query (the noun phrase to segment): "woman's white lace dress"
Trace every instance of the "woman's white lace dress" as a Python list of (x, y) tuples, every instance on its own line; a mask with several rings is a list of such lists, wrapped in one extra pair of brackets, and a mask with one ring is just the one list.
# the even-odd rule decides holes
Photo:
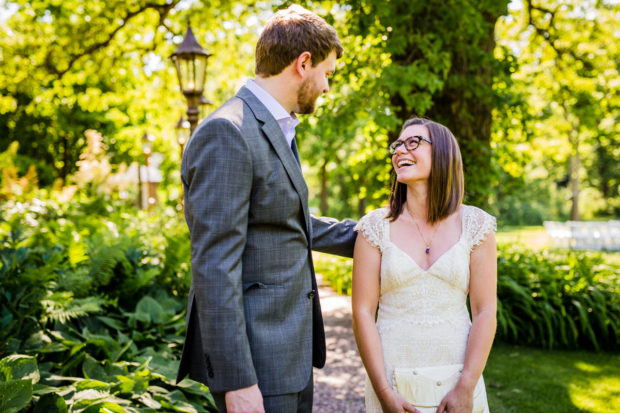
[[(424, 367), (463, 363), (471, 324), (466, 302), (469, 289), (470, 265), (470, 255), (473, 248), (481, 243), (490, 232), (496, 230), (495, 218), (478, 208), (465, 205), (463, 207), (461, 236), (457, 242), (434, 262), (428, 270), (424, 270), (408, 255), (390, 241), (389, 220), (385, 219), (388, 209), (380, 209), (373, 211), (362, 218), (356, 228), (370, 244), (378, 248), (381, 254), (380, 293), (377, 326), (381, 340), (388, 383), (393, 387), (393, 367)], [(383, 411), (368, 378), (366, 378), (366, 409), (367, 413)]]

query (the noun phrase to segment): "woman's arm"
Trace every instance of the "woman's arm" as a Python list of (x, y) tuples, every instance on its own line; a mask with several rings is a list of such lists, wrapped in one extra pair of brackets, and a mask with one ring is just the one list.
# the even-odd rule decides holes
[(408, 403), (389, 386), (386, 376), (383, 355), (380, 339), (375, 322), (375, 317), (380, 291), (380, 274), (381, 256), (379, 250), (371, 245), (363, 236), (358, 236), (356, 242), (354, 250), (352, 296), (353, 328), (359, 352), (373, 387), (382, 405), (384, 411), (389, 412), (393, 411), (402, 412), (402, 411), (417, 412), (415, 408)]
[(490, 232), (482, 244), (474, 248), (471, 254), (470, 267), (470, 304), (472, 316), (472, 322), (467, 347), (463, 371), (455, 389), (447, 394), (436, 412), (443, 412), (447, 407), (450, 413), (455, 412), (471, 412), (473, 407), (473, 391), (483, 371), (490, 352), (496, 329), (497, 293), (497, 253), (494, 233)]

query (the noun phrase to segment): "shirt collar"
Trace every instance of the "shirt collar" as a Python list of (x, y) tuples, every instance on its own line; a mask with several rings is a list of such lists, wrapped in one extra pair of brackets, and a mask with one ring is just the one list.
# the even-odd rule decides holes
[(265, 106), (278, 123), (283, 131), (290, 145), (292, 139), (294, 136), (294, 129), (299, 122), (298, 119), (294, 113), (288, 113), (278, 101), (264, 89), (257, 84), (253, 79), (248, 79), (246, 86)]
[(277, 100), (264, 89), (257, 84), (253, 79), (248, 79), (246, 86), (267, 108), (269, 112), (273, 115), (276, 120), (287, 118), (292, 117)]

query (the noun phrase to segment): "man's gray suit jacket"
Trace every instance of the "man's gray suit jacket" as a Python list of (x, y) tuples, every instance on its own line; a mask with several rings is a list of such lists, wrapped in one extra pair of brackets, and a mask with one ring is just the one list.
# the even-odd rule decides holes
[(308, 190), (299, 165), (278, 124), (268, 109), (244, 86), (237, 94), (199, 125), (185, 150), (182, 165), (186, 219), (191, 237), (192, 284), (189, 292), (187, 334), (178, 374), (179, 380), (186, 376), (206, 384), (212, 392), (224, 392), (257, 384), (264, 395), (287, 394), (301, 391), (308, 383), (313, 365), (321, 368), (325, 362), (325, 337), (311, 253), (311, 249), (351, 257), (355, 240), (354, 221), (328, 221), (311, 217), (308, 208)]

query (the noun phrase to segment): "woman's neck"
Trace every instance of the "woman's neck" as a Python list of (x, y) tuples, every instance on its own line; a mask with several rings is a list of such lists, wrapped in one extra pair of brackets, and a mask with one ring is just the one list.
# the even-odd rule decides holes
[(427, 222), (428, 212), (428, 184), (426, 182), (413, 185), (407, 185), (407, 199), (405, 207), (408, 209), (409, 214), (423, 222)]

